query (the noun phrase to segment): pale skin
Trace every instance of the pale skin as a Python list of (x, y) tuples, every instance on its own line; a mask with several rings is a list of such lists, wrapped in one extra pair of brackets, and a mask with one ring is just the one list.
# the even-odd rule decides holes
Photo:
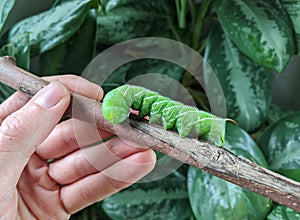
[[(0, 219), (53, 219), (57, 220), (70, 218), (72, 214), (95, 202), (99, 201), (113, 194), (137, 181), (152, 170), (156, 160), (155, 153), (151, 150), (134, 144), (134, 146), (115, 137), (106, 142), (98, 144), (92, 147), (83, 147), (82, 143), (90, 144), (96, 141), (95, 137), (90, 137), (79, 143), (73, 127), (73, 118), (59, 123), (70, 102), (70, 90), (98, 101), (103, 98), (103, 90), (98, 86), (79, 77), (69, 75), (49, 77), (46, 79), (53, 82), (30, 99), (23, 94), (17, 92), (0, 105)], [(98, 129), (101, 138), (109, 138), (113, 135)], [(82, 123), (82, 132), (89, 133), (89, 125)], [(49, 164), (49, 159), (57, 159)]]

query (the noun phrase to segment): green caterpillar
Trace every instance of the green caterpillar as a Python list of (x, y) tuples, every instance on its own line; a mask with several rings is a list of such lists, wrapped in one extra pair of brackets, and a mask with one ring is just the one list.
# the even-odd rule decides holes
[(130, 111), (130, 107), (135, 110), (139, 110), (139, 117), (150, 116), (150, 123), (162, 123), (165, 130), (176, 130), (182, 138), (190, 134), (200, 136), (204, 139), (214, 142), (216, 145), (221, 146), (224, 144), (225, 129), (226, 119), (220, 118), (214, 115), (198, 109), (194, 107), (188, 106), (161, 95), (156, 92), (146, 89), (144, 87), (129, 85), (123, 85), (107, 93), (103, 99), (102, 110), (103, 116), (109, 121), (114, 124), (122, 123), (124, 121), (128, 118)]

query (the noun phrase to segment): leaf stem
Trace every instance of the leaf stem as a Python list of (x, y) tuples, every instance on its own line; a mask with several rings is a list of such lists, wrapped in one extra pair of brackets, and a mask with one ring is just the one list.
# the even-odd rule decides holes
[(177, 15), (178, 23), (181, 23), (179, 22), (180, 18), (180, 13), (181, 9), (180, 8), (180, 4), (179, 0), (175, 0), (176, 7), (176, 11)]
[[(173, 33), (174, 36), (177, 41), (182, 42), (180, 35), (178, 34), (175, 28), (173, 23), (170, 18), (170, 12), (164, 1), (161, 1), (163, 7), (167, 15), (166, 16), (167, 21), (172, 33)], [(180, 0), (176, 0), (176, 2), (178, 1)]]
[(187, 1), (185, 0), (175, 0), (176, 6), (177, 15), (178, 23), (179, 28), (183, 28), (183, 30), (186, 26), (186, 13), (187, 13), (186, 9)]
[(204, 0), (201, 5), (200, 9), (198, 11), (196, 21), (192, 38), (192, 45), (191, 45), (193, 49), (197, 50), (199, 46), (199, 41), (202, 30), (203, 22), (205, 16), (207, 12), (209, 6), (211, 2), (211, 0)]
[(195, 5), (193, 1), (194, 0), (187, 0), (189, 10), (191, 18), (191, 27), (195, 27), (195, 23), (196, 15)]

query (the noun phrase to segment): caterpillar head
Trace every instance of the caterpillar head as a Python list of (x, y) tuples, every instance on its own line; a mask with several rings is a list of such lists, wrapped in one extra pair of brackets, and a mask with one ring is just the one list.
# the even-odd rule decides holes
[(103, 100), (102, 109), (102, 113), (105, 119), (109, 120), (112, 124), (116, 124), (121, 123), (127, 119), (130, 113), (128, 104), (126, 102), (123, 98), (123, 94), (117, 91), (113, 91), (115, 92), (110, 92), (106, 94)]

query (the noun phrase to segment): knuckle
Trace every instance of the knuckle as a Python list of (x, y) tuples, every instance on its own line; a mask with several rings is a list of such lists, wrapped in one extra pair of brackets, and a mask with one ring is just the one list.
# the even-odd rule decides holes
[(82, 201), (85, 201), (83, 202), (87, 204), (91, 203), (93, 199), (92, 198), (94, 197), (94, 193), (92, 189), (88, 187), (82, 187), (80, 190), (81, 197)]
[(20, 92), (16, 92), (10, 97), (2, 103), (1, 102), (0, 109), (0, 122), (4, 121), (5, 118), (10, 115), (13, 111), (21, 108), (29, 99), (29, 97), (25, 95)]
[[(104, 174), (100, 173), (101, 177), (101, 183), (93, 183), (93, 186), (91, 187), (83, 187), (80, 189), (80, 193), (82, 201), (87, 204), (92, 203), (96, 201), (99, 201), (99, 199), (104, 199), (103, 194), (107, 194), (111, 195), (129, 186), (131, 184), (124, 182), (123, 182), (113, 179), (109, 177)], [(102, 193), (97, 195), (98, 194), (94, 192), (98, 192), (100, 191), (95, 191), (96, 185), (105, 186), (105, 192)]]
[(77, 143), (77, 138), (73, 127), (73, 123), (68, 123), (72, 121), (67, 121), (67, 123), (63, 123), (60, 131), (60, 135), (65, 146), (70, 146), (75, 144), (73, 143)]
[(108, 184), (106, 185), (110, 186), (112, 192), (116, 192), (124, 188), (130, 184), (116, 179), (114, 177), (110, 177), (110, 176), (104, 174), (104, 181)]
[(78, 83), (81, 78), (81, 77), (74, 75), (66, 75), (66, 77), (64, 78), (59, 78), (58, 81), (59, 81), (64, 84), (65, 84), (66, 81), (68, 81), (69, 85), (69, 87), (75, 89), (78, 84)]
[(74, 161), (74, 170), (76, 174), (76, 175), (81, 177), (85, 175), (87, 173), (88, 173), (87, 165), (89, 164), (87, 160), (86, 162), (86, 158), (82, 155), (81, 151), (78, 151), (77, 157)]
[(22, 138), (25, 136), (35, 133), (35, 126), (31, 125), (33, 124), (32, 119), (32, 113), (26, 113), (20, 110), (20, 111), (11, 115), (4, 120), (1, 126), (1, 132), (2, 136), (9, 138), (11, 140), (17, 138)]

